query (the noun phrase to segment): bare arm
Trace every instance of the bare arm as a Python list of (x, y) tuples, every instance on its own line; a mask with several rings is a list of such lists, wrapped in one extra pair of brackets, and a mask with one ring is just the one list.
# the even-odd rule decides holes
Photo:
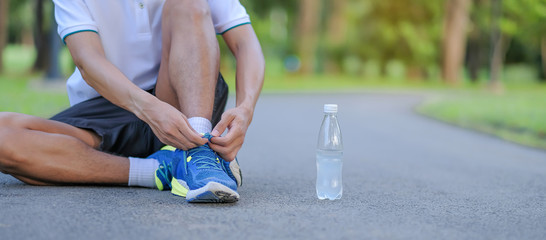
[(113, 103), (131, 112), (144, 121), (148, 123), (158, 138), (164, 143), (183, 149), (189, 149), (206, 142), (190, 127), (185, 116), (175, 108), (136, 86), (118, 69), (113, 64), (107, 60), (99, 37), (96, 33), (90, 32), (81, 32), (69, 36), (65, 39), (74, 61), (81, 73), (85, 81), (101, 95)]
[(214, 129), (212, 133), (213, 136), (219, 136), (229, 127), (228, 133), (222, 137), (215, 137), (211, 139), (211, 147), (220, 154), (221, 157), (228, 161), (232, 161), (242, 146), (246, 132), (252, 120), (255, 106), (262, 88), (264, 79), (265, 63), (261, 47), (253, 29), (249, 23), (230, 30), (223, 35), (224, 40), (234, 55), (237, 61), (236, 76), (236, 107), (228, 110), (223, 114), (221, 120)]

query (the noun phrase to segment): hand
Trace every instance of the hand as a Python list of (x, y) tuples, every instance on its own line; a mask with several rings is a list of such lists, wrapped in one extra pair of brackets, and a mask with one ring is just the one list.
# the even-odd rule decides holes
[[(252, 111), (241, 107), (236, 107), (228, 110), (223, 113), (220, 121), (213, 130), (212, 133), (213, 137), (208, 145), (225, 160), (229, 162), (234, 160), (243, 143), (248, 128), (252, 119)], [(219, 136), (227, 129), (229, 129), (225, 136)]]
[(175, 147), (179, 149), (188, 150), (207, 143), (207, 139), (204, 138), (191, 127), (185, 115), (175, 108), (167, 103), (159, 100), (143, 111), (143, 119), (151, 128), (154, 133), (162, 143)]

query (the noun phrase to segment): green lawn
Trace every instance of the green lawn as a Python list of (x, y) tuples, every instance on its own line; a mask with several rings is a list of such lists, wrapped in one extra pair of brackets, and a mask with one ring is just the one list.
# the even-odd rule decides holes
[(481, 131), (495, 135), (504, 139), (522, 144), (536, 147), (546, 149), (546, 86), (535, 85), (537, 86), (516, 87), (507, 88), (503, 94), (496, 94), (483, 90), (465, 90), (447, 94), (443, 94), (427, 101), (418, 108), (418, 111), (424, 114), (456, 125)]
[[(8, 46), (4, 52), (4, 73), (0, 75), (0, 112), (17, 112), (44, 117), (49, 117), (68, 106), (68, 97), (63, 93), (58, 91), (48, 91), (44, 90), (39, 87), (31, 87), (31, 83), (40, 80), (40, 74), (34, 73), (30, 73), (29, 70), (32, 66), (35, 53), (33, 49), (28, 47), (14, 46)], [(67, 57), (65, 51), (62, 55), (61, 59), (66, 65)], [(62, 70), (66, 72), (66, 67)]]
[(17, 112), (44, 117), (50, 117), (55, 113), (60, 111), (68, 106), (68, 99), (66, 94), (55, 91), (44, 91), (37, 89), (32, 89), (28, 87), (30, 79), (34, 76), (10, 76), (0, 75), (0, 112)]
[[(415, 82), (400, 80), (373, 80), (350, 76), (330, 75), (304, 76), (293, 74), (274, 73), (268, 69), (263, 92), (295, 91), (319, 91), (323, 92), (370, 89), (428, 90), (435, 96), (424, 103), (418, 108), (418, 112), (457, 125), (493, 134), (505, 139), (527, 145), (546, 149), (546, 85), (541, 85), (528, 81), (520, 86), (509, 82), (503, 94), (494, 94), (479, 86), (464, 84), (456, 88), (449, 88), (438, 81), (426, 82)], [(33, 81), (39, 78), (39, 74), (28, 74), (34, 55), (33, 49), (14, 46), (9, 46), (4, 53), (5, 71), (0, 77), (0, 111), (11, 111), (47, 117), (69, 106), (66, 94), (58, 91), (48, 91), (35, 87), (31, 87)], [(63, 71), (68, 75), (71, 70), (70, 57), (66, 51), (61, 56)], [(223, 70), (224, 75), (230, 87), (230, 92), (234, 94), (234, 72), (227, 70)]]

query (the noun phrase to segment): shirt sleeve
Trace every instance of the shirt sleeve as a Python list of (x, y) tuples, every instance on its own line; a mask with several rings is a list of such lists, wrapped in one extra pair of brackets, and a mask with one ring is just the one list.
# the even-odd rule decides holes
[(93, 19), (88, 8), (83, 0), (53, 0), (55, 7), (55, 18), (58, 25), (58, 33), (64, 43), (65, 38), (70, 35), (78, 32), (87, 31), (92, 31), (98, 33), (98, 29), (97, 25)]
[(235, 27), (246, 24), (250, 24), (250, 18), (245, 9), (238, 0), (208, 0), (211, 12), (213, 22), (215, 30), (217, 34), (222, 34)]

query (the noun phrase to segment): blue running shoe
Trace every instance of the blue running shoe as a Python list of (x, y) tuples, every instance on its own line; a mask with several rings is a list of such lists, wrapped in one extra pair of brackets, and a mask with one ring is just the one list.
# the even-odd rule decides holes
[(239, 196), (237, 192), (237, 183), (226, 173), (220, 160), (214, 151), (210, 148), (208, 144), (185, 151), (181, 150), (175, 150), (176, 157), (173, 162), (173, 167), (172, 194), (180, 196), (185, 196), (188, 202), (234, 202), (238, 200)]
[[(240, 169), (237, 158), (236, 157), (233, 161), (229, 162), (225, 160), (219, 156), (217, 156), (220, 160), (222, 164), (222, 167), (227, 174), (232, 179), (237, 183), (237, 187), (241, 187), (242, 185), (242, 172)], [(210, 141), (213, 136), (208, 133), (207, 133), (203, 135), (203, 138), (207, 138)]]
[(237, 187), (241, 187), (243, 178), (242, 177), (242, 172), (240, 169), (237, 158), (234, 160), (230, 162), (226, 161), (220, 157), (219, 156), (221, 163), (222, 161), (222, 166), (224, 170), (228, 175), (231, 179), (232, 179), (237, 183)]
[(239, 196), (237, 192), (237, 183), (227, 175), (219, 159), (211, 148), (207, 144), (187, 151), (176, 150), (177, 157), (173, 163), (173, 171), (172, 194), (180, 196), (185, 196), (188, 202), (234, 202), (238, 200)]
[(175, 148), (170, 146), (164, 146), (163, 148), (151, 155), (146, 158), (151, 159), (156, 159), (159, 163), (159, 168), (155, 172), (155, 180), (156, 186), (160, 191), (165, 190), (171, 190), (172, 172), (172, 163), (175, 156)]

